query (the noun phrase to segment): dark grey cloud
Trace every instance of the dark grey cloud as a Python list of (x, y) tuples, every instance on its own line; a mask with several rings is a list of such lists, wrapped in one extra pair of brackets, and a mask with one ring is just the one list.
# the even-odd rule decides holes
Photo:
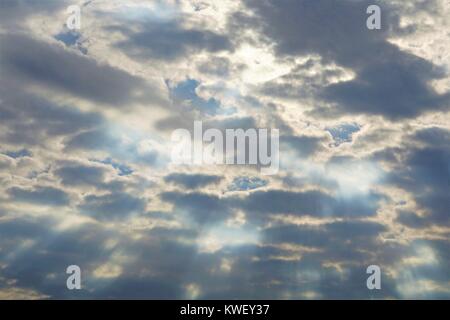
[(183, 27), (180, 21), (176, 20), (166, 21), (150, 20), (143, 23), (128, 23), (129, 25), (112, 26), (106, 29), (120, 31), (126, 38), (115, 45), (129, 55), (140, 60), (156, 59), (163, 60), (174, 60), (180, 58), (185, 58), (192, 53), (204, 51), (213, 52), (228, 51), (232, 50), (232, 45), (230, 41), (226, 36), (218, 34), (213, 31), (189, 28), (189, 29)]
[[(34, 290), (41, 294), (47, 295), (53, 298), (57, 297), (64, 298), (74, 298), (89, 297), (89, 293), (85, 286), (90, 287), (87, 275), (98, 264), (103, 262), (102, 254), (109, 255), (113, 251), (101, 249), (103, 243), (111, 237), (118, 236), (112, 232), (104, 230), (93, 224), (84, 224), (61, 233), (56, 231), (57, 221), (47, 218), (38, 217), (34, 218), (18, 218), (0, 223), (0, 241), (2, 245), (0, 257), (5, 264), (1, 275), (15, 281), (14, 286)], [(67, 267), (74, 264), (78, 265), (85, 271), (84, 286), (81, 291), (73, 292), (67, 290), (66, 283), (67, 276), (65, 272)], [(24, 240), (32, 241), (33, 245), (20, 251), (16, 250)], [(0, 283), (0, 288), (8, 290), (11, 285), (6, 285), (2, 288)]]
[(433, 66), (428, 62), (419, 58), (397, 55), (401, 57), (369, 66), (359, 73), (358, 78), (352, 81), (339, 83), (328, 86), (322, 94), (325, 99), (331, 102), (339, 104), (345, 113), (362, 113), (378, 115), (382, 115), (390, 119), (413, 118), (425, 112), (434, 110), (447, 111), (450, 105), (449, 94), (440, 95), (431, 88), (427, 82), (436, 79), (440, 78), (439, 74), (433, 71)]
[(2, 66), (2, 76), (9, 76), (8, 81), (26, 82), (28, 85), (32, 83), (42, 85), (96, 102), (125, 108), (131, 101), (142, 101), (163, 103), (162, 93), (143, 80), (117, 68), (105, 64), (101, 64), (94, 60), (66, 49), (55, 43), (49, 43), (38, 40), (26, 35), (17, 34), (1, 35), (0, 40), (2, 44), (0, 48), (0, 62)]
[(45, 225), (50, 226), (54, 225), (52, 220), (41, 218), (41, 222), (45, 222), (43, 224), (39, 224), (34, 220), (30, 218), (19, 218), (17, 219), (13, 219), (0, 222), (0, 227), (1, 231), (0, 236), (2, 240), (2, 243), (6, 243), (8, 240), (12, 242), (12, 241), (17, 242), (18, 239), (32, 239), (37, 237), (46, 233), (45, 230)]
[(109, 150), (113, 148), (119, 144), (119, 140), (108, 132), (106, 128), (94, 128), (96, 129), (81, 132), (73, 136), (67, 138), (65, 142), (65, 150), (78, 150), (82, 149), (89, 150)]
[(74, 186), (79, 185), (89, 185), (95, 187), (103, 183), (105, 176), (106, 171), (104, 168), (84, 165), (78, 165), (74, 164), (61, 167), (55, 170), (55, 174), (59, 177), (64, 185)]
[(216, 196), (198, 192), (189, 193), (173, 192), (166, 192), (161, 194), (161, 200), (174, 204), (176, 208), (187, 211), (195, 221), (203, 224), (215, 222), (226, 219), (229, 214), (229, 208), (225, 201)]
[(172, 204), (183, 212), (186, 211), (197, 221), (201, 223), (210, 223), (220, 221), (229, 217), (233, 209), (240, 209), (247, 213), (247, 218), (253, 223), (258, 224), (268, 220), (268, 214), (293, 214), (301, 216), (328, 217), (359, 217), (376, 216), (380, 200), (384, 197), (373, 192), (363, 196), (346, 198), (336, 197), (327, 194), (320, 191), (314, 191), (296, 192), (281, 190), (262, 190), (253, 192), (244, 197), (236, 196), (225, 198), (221, 198), (215, 195), (198, 192), (187, 193), (177, 192), (166, 192), (161, 194), (161, 199)]
[(275, 226), (264, 230), (263, 237), (265, 243), (276, 244), (288, 243), (301, 245), (321, 250), (311, 255), (320, 255), (321, 259), (317, 261), (326, 260), (359, 260), (367, 260), (368, 256), (367, 253), (359, 255), (358, 251), (363, 248), (372, 250), (376, 250), (376, 240), (379, 235), (388, 229), (384, 225), (375, 222), (359, 221), (341, 221), (324, 224), (319, 226), (303, 226), (287, 225)]
[(202, 120), (203, 128), (204, 131), (210, 128), (215, 128), (220, 130), (224, 134), (226, 129), (243, 129), (245, 130), (253, 128), (257, 128), (256, 122), (254, 117), (250, 116), (240, 117), (228, 117), (221, 119), (206, 119), (198, 117), (194, 114), (190, 113), (186, 114), (180, 112), (181, 114), (177, 116), (172, 116), (168, 118), (163, 119), (157, 122), (156, 127), (161, 130), (167, 131), (182, 128), (189, 130), (193, 137), (193, 131), (194, 121), (198, 121)]
[[(323, 69), (323, 63), (325, 66), (328, 61), (325, 59), (315, 59), (309, 58), (306, 62), (298, 63), (286, 74), (264, 83), (259, 90), (262, 94), (279, 98), (300, 101), (313, 98), (318, 88), (331, 84), (335, 78), (344, 76), (343, 71), (338, 69)], [(320, 69), (320, 72), (316, 72), (316, 68)]]
[(125, 218), (129, 215), (135, 213), (139, 213), (143, 211), (145, 207), (145, 200), (131, 195), (127, 193), (122, 192), (118, 193), (112, 193), (104, 195), (87, 195), (84, 199), (83, 203), (79, 206), (80, 210), (84, 213), (99, 219), (116, 219)]
[[(236, 251), (226, 250), (221, 251), (221, 255), (234, 260), (233, 271), (222, 279), (219, 273), (214, 280), (228, 284), (229, 289), (221, 290), (214, 290), (217, 286), (205, 285), (209, 292), (205, 296), (215, 298), (247, 297), (263, 299), (268, 298), (282, 299), (287, 297), (294, 298), (306, 298), (302, 294), (309, 292), (316, 292), (317, 298), (334, 299), (344, 296), (348, 298), (376, 298), (396, 297), (400, 296), (395, 287), (395, 280), (383, 273), (383, 290), (375, 293), (367, 290), (366, 283), (367, 275), (365, 271), (367, 266), (373, 263), (378, 263), (383, 267), (388, 260), (376, 250), (378, 245), (377, 238), (386, 228), (382, 225), (377, 223), (361, 221), (342, 221), (315, 227), (307, 226), (274, 226), (263, 230), (261, 244), (257, 246), (248, 245), (240, 247)], [(280, 249), (268, 245), (287, 243), (305, 246), (315, 250), (303, 252)], [(340, 263), (345, 270), (341, 272), (329, 264)], [(254, 285), (242, 287), (238, 284), (244, 281)], [(394, 251), (390, 244), (385, 244), (386, 251)], [(289, 260), (288, 257), (296, 257), (300, 252), (301, 258)], [(401, 251), (396, 253), (397, 258), (402, 256)], [(252, 270), (252, 272), (239, 272), (239, 270)]]
[[(244, 245), (235, 249), (227, 248), (216, 253), (200, 254), (191, 243), (174, 241), (176, 235), (182, 234), (192, 240), (199, 234), (178, 230), (158, 230), (141, 233), (142, 241), (129, 241), (110, 231), (99, 229), (98, 225), (88, 224), (56, 234), (46, 227), (54, 224), (50, 221), (29, 221), (21, 219), (0, 222), (0, 237), (3, 248), (10, 252), (19, 239), (34, 239), (33, 249), (23, 254), (10, 255), (2, 271), (3, 276), (15, 279), (18, 286), (34, 289), (53, 298), (162, 298), (181, 299), (187, 297), (186, 285), (195, 283), (200, 289), (198, 298), (223, 299), (239, 298), (280, 299), (287, 296), (301, 298), (301, 294), (315, 292), (319, 298), (331, 299), (348, 298), (401, 298), (403, 294), (398, 290), (397, 283), (402, 277), (392, 278), (386, 273), (382, 273), (383, 290), (375, 292), (367, 290), (365, 268), (372, 263), (381, 265), (382, 269), (391, 263), (408, 256), (406, 248), (385, 243), (382, 251), (375, 240), (386, 228), (382, 225), (374, 222), (354, 221), (333, 222), (318, 227), (296, 226), (276, 226), (263, 230), (262, 245)], [(133, 259), (123, 262), (123, 274), (111, 279), (93, 277), (93, 271), (108, 260), (115, 252), (125, 252)], [(72, 292), (65, 288), (65, 267), (76, 262), (83, 269), (83, 290)], [(283, 243), (298, 244), (321, 250), (302, 253), (302, 260), (284, 260), (275, 258), (280, 255), (288, 256), (290, 252), (265, 245)], [(413, 269), (416, 276), (444, 282), (448, 274), (420, 266)], [(435, 251), (439, 260), (448, 261), (447, 241), (422, 242), (413, 245), (430, 245)], [(229, 272), (216, 271), (225, 258), (233, 262)], [(331, 266), (325, 266), (324, 262), (339, 263), (346, 272), (340, 272)], [(110, 249), (101, 245), (114, 238), (119, 244)], [(429, 297), (446, 298), (445, 293), (434, 292)], [(4, 258), (5, 251), (0, 251), (0, 258)], [(242, 286), (242, 283), (251, 283), (251, 286)]]
[[(186, 298), (184, 285), (191, 281), (191, 272), (185, 265), (189, 265), (195, 270), (204, 270), (205, 272), (212, 267), (212, 259), (199, 256), (194, 245), (177, 241), (178, 236), (190, 240), (197, 235), (181, 228), (175, 232), (165, 229), (140, 232), (143, 241), (133, 241), (112, 230), (108, 230), (95, 223), (86, 223), (61, 233), (53, 231), (56, 221), (41, 218), (0, 221), (0, 242), (2, 246), (0, 257), (5, 263), (2, 267), (2, 276), (15, 280), (15, 286), (31, 289), (54, 298), (70, 299), (79, 298), (169, 298)], [(114, 278), (99, 278), (95, 276), (95, 270), (102, 265), (109, 263), (111, 255), (124, 253), (133, 258), (128, 262), (126, 258), (122, 263), (124, 273)], [(66, 287), (66, 267), (73, 264), (79, 265), (83, 274), (81, 290), (69, 291)], [(18, 241), (33, 240), (32, 248), (25, 248), (20, 252), (16, 251)], [(116, 246), (105, 248), (104, 244), (111, 239), (118, 244)], [(0, 289), (8, 289), (8, 285), (0, 282)], [(148, 275), (149, 268), (157, 273)]]
[(437, 127), (429, 127), (418, 131), (414, 133), (413, 138), (412, 136), (413, 141), (418, 141), (426, 144), (432, 146), (436, 146), (448, 151), (450, 142), (450, 130), (445, 128)]
[[(386, 178), (374, 184), (377, 192), (384, 192), (386, 186), (394, 186), (408, 192), (421, 212), (401, 210), (403, 205), (372, 191), (352, 196), (338, 190), (338, 182), (322, 174), (309, 178), (291, 171), (283, 172), (281, 179), (286, 189), (269, 189), (280, 177), (263, 179), (243, 174), (233, 179), (224, 194), (218, 195), (183, 189), (211, 188), (223, 178), (219, 175), (169, 172), (154, 190), (171, 210), (166, 212), (146, 208), (149, 200), (139, 193), (155, 187), (137, 164), (154, 164), (160, 156), (155, 152), (141, 154), (134, 143), (124, 142), (119, 132), (100, 113), (81, 111), (74, 98), (67, 104), (55, 101), (52, 90), (97, 103), (120, 107), (135, 102), (159, 101), (160, 93), (140, 78), (77, 53), (74, 46), (86, 35), (71, 35), (62, 31), (55, 37), (66, 44), (48, 43), (24, 34), (1, 35), (0, 60), (2, 71), (0, 75), (0, 184), (4, 184), (4, 203), (0, 204), (0, 291), (16, 288), (30, 289), (57, 299), (90, 298), (104, 299), (131, 298), (179, 299), (188, 298), (187, 285), (197, 285), (200, 299), (299, 299), (315, 293), (318, 298), (333, 299), (396, 298), (409, 297), (401, 285), (418, 288), (413, 298), (449, 298), (448, 291), (424, 291), (416, 280), (434, 281), (447, 289), (450, 268), (449, 235), (443, 231), (435, 232), (429, 227), (448, 225), (450, 166), (450, 134), (447, 129), (435, 127), (420, 130), (404, 125), (404, 139), (400, 145), (377, 150), (366, 160), (386, 164), (383, 168)], [(336, 105), (336, 113), (318, 108), (316, 114), (379, 114), (390, 119), (413, 117), (429, 110), (445, 110), (446, 94), (440, 96), (427, 84), (444, 73), (431, 63), (403, 51), (387, 41), (388, 37), (410, 34), (415, 28), (399, 28), (400, 13), (410, 14), (424, 9), (439, 15), (433, 6), (435, 1), (394, 2), (383, 9), (383, 31), (368, 32), (365, 27), (365, 9), (370, 1), (300, 1), (245, 0), (254, 17), (240, 11), (230, 21), (230, 34), (224, 35), (198, 28), (187, 28), (180, 20), (122, 21), (107, 31), (119, 31), (124, 38), (116, 45), (138, 62), (158, 61), (179, 63), (194, 53), (202, 53), (203, 63), (194, 67), (205, 76), (226, 77), (234, 66), (224, 56), (237, 43), (264, 41), (273, 46), (276, 58), (294, 65), (291, 73), (261, 86), (259, 93), (296, 100), (311, 99), (317, 107), (326, 102)], [(194, 90), (201, 83), (186, 76), (190, 81), (178, 83), (177, 102), (193, 101), (197, 105), (169, 105), (173, 116), (158, 123), (157, 128), (164, 131), (180, 128), (192, 129), (193, 120), (203, 120), (204, 128), (235, 129), (257, 128), (260, 116), (270, 118), (265, 125), (280, 128), (282, 148), (297, 151), (303, 158), (326, 150), (332, 154), (324, 169), (339, 170), (339, 166), (358, 161), (355, 155), (337, 153), (330, 147), (331, 137), (296, 136), (281, 116), (283, 105), (263, 104), (250, 95), (242, 99), (258, 115), (245, 117), (217, 117), (223, 107), (220, 100), (203, 100)], [(0, 26), (10, 31), (34, 14), (46, 16), (62, 9), (63, 1), (0, 1)], [(249, 233), (254, 235), (257, 243), (227, 244), (210, 253), (199, 250), (215, 235), (211, 230), (239, 235)], [(370, 263), (382, 267), (382, 291), (367, 291), (365, 270)], [(82, 268), (82, 290), (67, 291), (65, 269), (74, 263)], [(337, 144), (350, 140), (355, 126), (327, 128)], [(353, 80), (333, 85), (330, 79), (341, 76), (343, 71), (326, 69), (333, 63), (352, 70), (356, 76)], [(372, 148), (399, 133), (393, 128), (366, 138), (365, 143)], [(99, 219), (93, 222), (71, 224), (58, 212), (62, 210)], [(388, 223), (376, 212), (385, 205), (396, 207), (397, 217)], [(95, 270), (102, 266), (120, 266), (116, 277), (97, 277)], [(434, 258), (409, 266), (406, 258), (421, 257), (422, 248)], [(317, 224), (295, 224), (286, 216), (313, 217)], [(227, 222), (238, 212), (244, 215), (245, 225), (230, 227)], [(414, 228), (416, 240), (395, 238), (407, 227)], [(25, 203), (50, 206), (29, 214), (23, 208)], [(39, 97), (32, 93), (35, 86), (46, 86), (49, 97)], [(304, 63), (295, 65), (297, 56), (315, 55)], [(166, 182), (178, 185), (182, 191), (168, 192)], [(317, 79), (307, 75), (308, 71), (325, 69)], [(247, 29), (258, 30), (261, 39), (252, 38)], [(420, 235), (431, 236), (440, 240), (421, 239)], [(71, 206), (70, 198), (82, 201)], [(307, 191), (313, 184), (321, 190)], [(397, 274), (384, 272), (387, 268), (395, 270)]]
[(223, 179), (221, 176), (214, 175), (198, 174), (192, 174), (175, 173), (165, 176), (163, 181), (167, 182), (177, 184), (184, 187), (189, 189), (193, 189), (205, 186), (211, 184), (215, 184), (219, 182)]
[(7, 130), (1, 133), (3, 136), (3, 141), (13, 144), (22, 145), (38, 145), (45, 144), (48, 138), (64, 136), (72, 134), (95, 127), (103, 123), (103, 118), (98, 112), (85, 112), (80, 110), (73, 106), (59, 105), (51, 102), (44, 98), (35, 95), (16, 92), (16, 88), (12, 88), (3, 81), (7, 79), (1, 79), (0, 83), (5, 83), (4, 87), (0, 88), (2, 99), (0, 102), (0, 122)]
[(397, 222), (411, 228), (420, 229), (427, 227), (431, 224), (429, 217), (422, 217), (413, 212), (409, 211), (399, 211), (397, 215)]
[(263, 236), (265, 241), (268, 243), (273, 243), (277, 244), (284, 243), (288, 243), (301, 244), (306, 246), (315, 247), (324, 247), (329, 241), (326, 234), (326, 230), (324, 228), (316, 227), (300, 227), (293, 225), (285, 225), (283, 226), (278, 226), (266, 229)]
[(280, 190), (271, 190), (267, 191), (257, 191), (251, 194), (242, 201), (242, 207), (247, 210), (258, 213), (285, 213), (309, 216), (326, 217), (337, 216), (335, 217), (352, 216), (356, 217), (361, 216), (373, 216), (377, 214), (378, 203), (382, 198), (381, 196), (373, 193), (362, 197), (345, 199), (329, 195), (320, 191), (315, 191), (295, 192)]
[(3, 28), (7, 28), (15, 31), (18, 28), (23, 28), (24, 22), (31, 16), (39, 14), (49, 15), (56, 12), (64, 9), (68, 6), (70, 2), (66, 0), (55, 1), (49, 0), (42, 1), (26, 0), (4, 0), (0, 2), (0, 24)]
[(258, 128), (256, 120), (253, 116), (239, 117), (233, 116), (235, 117), (230, 117), (217, 120), (210, 120), (204, 122), (204, 130), (211, 128), (215, 128), (221, 130), (224, 134), (226, 129), (241, 129), (246, 130), (254, 128)]
[(68, 194), (62, 190), (52, 187), (48, 187), (38, 186), (32, 189), (27, 189), (16, 187), (8, 188), (7, 192), (14, 201), (31, 203), (43, 205), (58, 206), (67, 206), (70, 200)]
[[(386, 2), (374, 1), (344, 1), (334, 2), (326, 0), (310, 1), (268, 1), (246, 0), (246, 5), (256, 16), (244, 18), (242, 13), (236, 14), (234, 24), (239, 22), (248, 27), (248, 25), (260, 31), (264, 41), (274, 42), (277, 55), (291, 57), (313, 54), (319, 54), (324, 61), (334, 62), (355, 72), (356, 76), (353, 80), (325, 85), (316, 89), (316, 96), (334, 105), (334, 108), (316, 108), (312, 113), (317, 115), (356, 114), (368, 114), (381, 115), (390, 119), (410, 118), (431, 110), (447, 110), (450, 106), (450, 93), (439, 94), (430, 87), (429, 81), (444, 77), (444, 71), (426, 60), (401, 50), (386, 40), (390, 36), (411, 33), (413, 28), (401, 28), (399, 22), (399, 13)], [(371, 31), (366, 26), (367, 6), (378, 3), (383, 10), (382, 30)]]
[(450, 134), (448, 130), (442, 128), (433, 127), (425, 129), (419, 130), (408, 138), (412, 143), (417, 144), (421, 142), (422, 146), (412, 146), (394, 151), (391, 159), (403, 159), (398, 168), (389, 174), (386, 182), (398, 186), (411, 193), (420, 207), (426, 209), (429, 213), (426, 218), (426, 221), (421, 221), (420, 217), (408, 216), (402, 213), (399, 217), (400, 221), (407, 225), (416, 225), (421, 222), (423, 224), (430, 223), (440, 225), (448, 225), (450, 221), (448, 214), (450, 187)]
[(282, 146), (281, 152), (283, 152), (283, 148), (291, 149), (296, 151), (299, 156), (305, 158), (311, 156), (320, 151), (324, 149), (323, 145), (325, 141), (324, 137), (301, 136), (283, 136), (280, 138), (281, 148)]

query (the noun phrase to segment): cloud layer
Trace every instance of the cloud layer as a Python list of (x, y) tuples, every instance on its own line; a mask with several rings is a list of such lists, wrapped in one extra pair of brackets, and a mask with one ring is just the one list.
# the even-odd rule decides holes
[[(0, 2), (0, 279), (0, 298), (59, 298), (295, 299), (450, 298), (450, 89), (449, 4), (445, 0), (413, 1), (244, 0), (240, 1), (129, 1), (125, 4), (117, 1), (12, 1)], [(280, 130), (280, 172), (264, 177), (256, 167), (231, 165), (174, 166), (170, 161), (171, 131), (180, 127), (192, 131), (194, 121), (203, 121), (204, 129), (268, 128)], [(65, 25), (68, 4), (79, 4), (82, 16), (81, 30), (69, 31)], [(82, 290), (66, 289), (66, 267), (75, 264), (82, 269)], [(382, 30), (368, 30), (366, 8), (373, 3), (382, 8)], [(366, 268), (374, 263), (382, 269), (382, 290), (368, 290)]]

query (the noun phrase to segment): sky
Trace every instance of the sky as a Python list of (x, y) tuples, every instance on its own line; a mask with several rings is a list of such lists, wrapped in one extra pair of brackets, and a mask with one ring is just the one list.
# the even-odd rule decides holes
[[(446, 0), (228, 0), (214, 1), (192, 0), (143, 1), (131, 0), (0, 0), (0, 299), (446, 299), (450, 299), (450, 2)], [(263, 175), (256, 165), (175, 165), (171, 160), (171, 134), (178, 128), (193, 130), (194, 121), (202, 121), (204, 127), (220, 129), (278, 128), (280, 165), (277, 174)], [(66, 268), (72, 264), (81, 268), (81, 290), (68, 290)], [(377, 4), (381, 9), (381, 29), (369, 30), (366, 25), (368, 6)], [(381, 270), (381, 290), (368, 290), (366, 268), (376, 264)], [(70, 30), (66, 23), (70, 4), (80, 6), (81, 29)]]

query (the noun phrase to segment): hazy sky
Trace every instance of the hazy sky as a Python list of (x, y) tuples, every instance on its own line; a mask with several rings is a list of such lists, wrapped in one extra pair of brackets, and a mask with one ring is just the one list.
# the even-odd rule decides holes
[[(228, 0), (212, 1), (190, 0), (145, 1), (123, 0), (62, 1), (50, 0), (0, 0), (0, 298), (199, 298), (295, 299), (450, 298), (450, 4), (449, 0), (338, 0)], [(222, 129), (275, 128), (280, 131), (280, 171), (267, 177), (253, 166), (221, 165), (180, 166), (171, 163), (171, 134), (177, 127), (192, 130), (194, 121), (202, 121), (205, 127)], [(66, 289), (66, 267), (77, 264), (82, 269), (82, 290)], [(382, 269), (382, 290), (368, 290), (366, 268), (374, 263)], [(366, 28), (367, 7), (373, 3), (381, 7), (381, 31)], [(81, 7), (81, 29), (68, 30), (66, 7), (75, 4)]]

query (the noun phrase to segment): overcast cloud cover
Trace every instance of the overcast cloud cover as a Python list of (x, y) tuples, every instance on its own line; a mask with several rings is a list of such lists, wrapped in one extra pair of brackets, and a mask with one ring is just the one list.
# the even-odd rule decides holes
[[(0, 0), (0, 298), (106, 298), (291, 299), (450, 298), (450, 2), (446, 0), (224, 0), (218, 1), (184, 0), (151, 1), (119, 0)], [(170, 135), (176, 127), (192, 130), (194, 120), (202, 120), (205, 128), (278, 128), (280, 132), (280, 171), (267, 177), (251, 166), (176, 166), (170, 163)], [(75, 264), (82, 268), (82, 290), (66, 289), (66, 267)], [(382, 30), (368, 30), (366, 8), (373, 3), (382, 7)], [(366, 268), (373, 263), (382, 267), (382, 290), (368, 290)], [(66, 8), (73, 3), (81, 7), (81, 30), (71, 31), (66, 28)]]

